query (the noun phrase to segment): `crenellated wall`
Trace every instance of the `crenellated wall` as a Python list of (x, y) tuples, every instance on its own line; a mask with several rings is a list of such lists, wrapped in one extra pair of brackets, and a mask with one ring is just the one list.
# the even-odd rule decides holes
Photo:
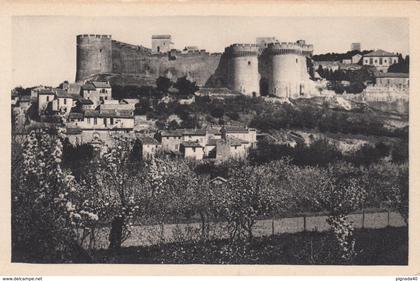
[(152, 84), (160, 76), (167, 77), (174, 81), (178, 78), (185, 76), (189, 79), (196, 82), (198, 86), (213, 87), (227, 87), (248, 96), (271, 95), (282, 97), (297, 97), (309, 94), (311, 90), (311, 81), (307, 72), (306, 57), (311, 56), (313, 51), (313, 46), (306, 44), (304, 40), (300, 40), (294, 43), (286, 42), (269, 43), (267, 49), (261, 49), (257, 44), (234, 44), (226, 48), (224, 53), (209, 53), (203, 50), (199, 50), (192, 52), (184, 52), (172, 50), (167, 53), (156, 54), (150, 49), (142, 46), (129, 44), (113, 40), (110, 35), (78, 35), (77, 40), (77, 64), (76, 81), (82, 81), (95, 74), (112, 73), (120, 77), (116, 84), (133, 83), (128, 81), (133, 81), (138, 85)]
[(165, 76), (174, 79), (185, 76), (194, 81), (200, 86), (204, 86), (216, 69), (220, 61), (221, 54), (212, 54), (205, 52), (200, 52), (189, 54), (173, 53), (165, 54), (152, 54), (151, 50), (140, 46), (136, 46), (123, 43), (116, 41), (112, 41), (112, 52), (113, 72), (121, 74), (140, 74), (152, 79), (156, 79), (160, 76)]

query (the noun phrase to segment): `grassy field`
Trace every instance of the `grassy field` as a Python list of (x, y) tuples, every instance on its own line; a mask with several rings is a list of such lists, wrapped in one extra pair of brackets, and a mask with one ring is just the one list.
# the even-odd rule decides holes
[[(253, 242), (246, 246), (230, 247), (227, 240), (222, 239), (203, 242), (194, 242), (174, 243), (144, 247), (126, 247), (117, 252), (111, 252), (107, 250), (99, 250), (95, 252), (93, 263), (118, 263), (141, 264), (147, 263), (156, 264), (162, 263), (171, 264), (239, 264), (341, 264), (331, 232), (302, 232), (302, 233), (273, 235), (268, 237), (254, 238)], [(389, 227), (382, 229), (361, 229), (355, 231), (357, 256), (349, 263), (357, 265), (406, 265), (408, 261), (408, 227)]]

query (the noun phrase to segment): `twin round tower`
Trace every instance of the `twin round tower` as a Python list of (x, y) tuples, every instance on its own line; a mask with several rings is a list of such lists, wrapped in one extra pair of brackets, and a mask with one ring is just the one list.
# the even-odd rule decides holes
[[(291, 43), (281, 43), (269, 36), (268, 41), (257, 37), (257, 44), (233, 44), (226, 48), (223, 54), (210, 54), (206, 52), (198, 52), (183, 54), (170, 51), (166, 53), (159, 52), (140, 46), (131, 45), (128, 52), (118, 47), (119, 63), (125, 52), (126, 63), (145, 64), (135, 69), (144, 69), (148, 70), (145, 75), (159, 76), (174, 68), (174, 65), (178, 64), (177, 68), (184, 69), (186, 73), (177, 73), (177, 75), (206, 76), (200, 77), (200, 81), (210, 81), (211, 76), (217, 76), (224, 86), (248, 96), (268, 95), (285, 98), (294, 98), (311, 95), (314, 89), (312, 80), (310, 80), (307, 68), (307, 58), (312, 56), (313, 46), (306, 44), (304, 40)], [(77, 64), (76, 81), (83, 81), (96, 74), (107, 73), (119, 73), (124, 74), (128, 72), (119, 65), (124, 63), (113, 64), (113, 60), (117, 61), (115, 49), (122, 44), (111, 39), (111, 35), (78, 35), (77, 40)], [(159, 45), (159, 42), (152, 42), (152, 45)], [(199, 86), (209, 86), (207, 82)]]
[(245, 95), (254, 96), (265, 94), (272, 96), (287, 98), (293, 98), (310, 95), (313, 91), (313, 83), (310, 79), (307, 67), (307, 57), (312, 56), (313, 50), (313, 45), (307, 45), (304, 40), (300, 40), (295, 43), (285, 43), (275, 42), (264, 45), (258, 44), (233, 44), (225, 49), (225, 53), (228, 58), (228, 87)]

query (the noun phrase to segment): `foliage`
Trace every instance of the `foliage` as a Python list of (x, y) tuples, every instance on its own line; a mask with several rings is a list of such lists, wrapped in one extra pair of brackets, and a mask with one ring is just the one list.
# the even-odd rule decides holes
[(393, 64), (388, 68), (388, 72), (399, 73), (409, 73), (409, 58), (408, 54), (405, 58), (403, 58), (400, 53), (399, 58), (399, 59), (397, 63)]
[(172, 84), (171, 80), (168, 78), (160, 76), (160, 77), (157, 78), (156, 82), (156, 86), (157, 90), (164, 94), (166, 94), (168, 91)]
[(77, 240), (78, 236), (74, 229), (97, 219), (97, 215), (84, 208), (81, 198), (80, 187), (73, 177), (69, 172), (62, 169), (62, 142), (60, 138), (60, 130), (58, 135), (42, 131), (36, 133), (33, 131), (27, 136), (22, 153), (22, 164), (13, 169), (14, 175), (12, 179), (12, 244), (14, 260), (29, 260), (41, 262), (50, 262), (80, 260), (78, 261), (90, 259), (83, 250)]
[(178, 79), (174, 85), (175, 88), (179, 90), (179, 95), (182, 96), (192, 96), (198, 89), (198, 88), (195, 82), (192, 82), (185, 77), (180, 77), (182, 78), (178, 78)]

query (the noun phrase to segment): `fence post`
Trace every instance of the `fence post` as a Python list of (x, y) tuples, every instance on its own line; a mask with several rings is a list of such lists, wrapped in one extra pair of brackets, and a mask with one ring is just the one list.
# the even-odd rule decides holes
[(274, 223), (274, 219), (272, 219), (272, 234), (273, 236), (275, 232)]
[(164, 225), (165, 224), (161, 223), (161, 243), (164, 243), (165, 242), (164, 231)]
[(303, 224), (304, 232), (306, 232), (306, 215), (303, 215)]
[(366, 228), (365, 227), (365, 211), (366, 210), (362, 209), (362, 229)]
[(388, 207), (387, 212), (387, 227), (390, 227), (390, 210)]

